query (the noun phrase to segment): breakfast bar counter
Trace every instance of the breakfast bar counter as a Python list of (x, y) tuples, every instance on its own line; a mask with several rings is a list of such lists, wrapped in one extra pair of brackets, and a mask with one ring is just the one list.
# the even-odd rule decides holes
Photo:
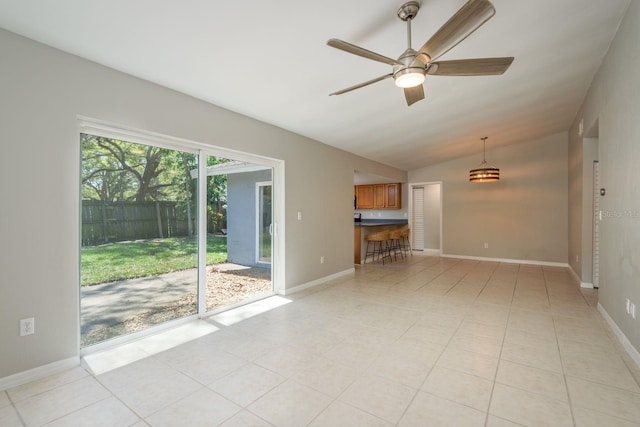
[(372, 233), (399, 229), (407, 226), (408, 222), (407, 220), (397, 219), (372, 219), (368, 220), (354, 221), (354, 264), (361, 264), (364, 260), (366, 249), (366, 236)]

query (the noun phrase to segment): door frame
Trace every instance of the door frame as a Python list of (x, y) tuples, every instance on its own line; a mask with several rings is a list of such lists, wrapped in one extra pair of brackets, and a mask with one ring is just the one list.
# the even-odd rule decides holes
[[(272, 195), (273, 199), (273, 181), (260, 181), (255, 183), (255, 196), (256, 204), (255, 202), (256, 212), (256, 240), (255, 262), (258, 264), (267, 265), (271, 266), (272, 261), (265, 261), (261, 260), (261, 244), (262, 242), (260, 230), (261, 224), (261, 218), (260, 214), (261, 210), (260, 195), (261, 188), (266, 187), (271, 187)], [(272, 223), (270, 226), (270, 232), (272, 239), (272, 248), (273, 246), (273, 206), (271, 212)], [(273, 260), (273, 257), (270, 258)]]
[[(206, 184), (206, 160), (208, 156), (223, 157), (269, 167), (272, 169), (272, 222), (273, 226), (272, 241), (272, 260), (271, 264), (273, 292), (280, 295), (285, 289), (285, 182), (285, 161), (219, 148), (210, 147), (199, 151), (201, 165), (199, 169), (198, 200), (206, 200), (207, 189)], [(206, 233), (198, 233), (199, 271), (203, 280), (199, 277), (199, 286), (203, 286), (203, 289), (199, 289), (199, 308), (198, 312), (201, 317), (211, 316), (212, 312), (207, 312), (205, 299), (206, 291)], [(198, 203), (198, 223), (199, 229), (206, 230), (206, 203)], [(202, 303), (202, 310), (199, 309)]]
[[(198, 290), (197, 314), (165, 322), (140, 331), (118, 337), (86, 347), (81, 348), (81, 323), (79, 317), (81, 313), (81, 297), (78, 293), (78, 308), (77, 347), (79, 356), (83, 356), (118, 346), (146, 337), (191, 321), (197, 318), (207, 318), (216, 312), (206, 312), (206, 243), (207, 217), (206, 213), (207, 175), (207, 156), (222, 157), (266, 166), (272, 168), (272, 221), (273, 225), (272, 246), (272, 287), (274, 294), (284, 294), (286, 276), (285, 249), (285, 161), (260, 155), (248, 153), (140, 129), (131, 128), (85, 116), (77, 116), (77, 134), (86, 133), (142, 144), (181, 151), (198, 155), (197, 226), (198, 266), (197, 270)], [(78, 278), (80, 278), (80, 259), (78, 255)], [(81, 210), (80, 193), (78, 199), (78, 209)], [(78, 227), (82, 227), (80, 211)], [(80, 294), (81, 286), (78, 280), (77, 287)], [(79, 248), (82, 244), (79, 238), (78, 242)], [(234, 307), (224, 307), (225, 310)], [(82, 237), (81, 230), (78, 235)]]

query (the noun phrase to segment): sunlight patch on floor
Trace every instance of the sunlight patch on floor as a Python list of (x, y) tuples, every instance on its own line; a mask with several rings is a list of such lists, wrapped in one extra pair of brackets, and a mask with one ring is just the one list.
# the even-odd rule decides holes
[(96, 376), (112, 370), (118, 368), (178, 346), (188, 342), (216, 332), (220, 329), (207, 322), (200, 320), (196, 320), (177, 327), (155, 334), (127, 344), (117, 346), (113, 348), (86, 355), (82, 357), (82, 365)]
[(291, 300), (280, 296), (273, 296), (268, 298), (264, 299), (227, 311), (211, 317), (210, 319), (225, 326), (229, 326), (279, 307), (292, 302)]

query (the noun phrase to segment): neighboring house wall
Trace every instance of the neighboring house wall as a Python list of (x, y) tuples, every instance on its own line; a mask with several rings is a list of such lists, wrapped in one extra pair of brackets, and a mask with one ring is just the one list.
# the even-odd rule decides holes
[[(634, 320), (626, 312), (626, 299), (630, 298), (640, 309), (640, 186), (638, 182), (638, 166), (640, 158), (640, 87), (637, 77), (640, 73), (640, 56), (637, 51), (640, 38), (640, 2), (632, 1), (627, 12), (580, 109), (570, 131), (570, 176), (578, 176), (583, 165), (576, 160), (582, 157), (583, 141), (578, 134), (579, 122), (583, 120), (585, 132), (597, 127), (600, 186), (606, 189), (606, 195), (600, 198), (600, 208), (604, 214), (600, 226), (600, 277), (599, 302), (636, 350), (640, 350), (640, 312)], [(590, 220), (579, 207), (583, 205), (579, 191), (571, 191), (571, 201), (570, 223), (580, 224)], [(591, 238), (576, 231), (585, 229), (581, 226), (568, 236), (572, 253), (581, 255), (585, 239)], [(587, 278), (587, 274), (577, 264), (573, 270)], [(586, 132), (585, 137), (593, 136)]]
[[(349, 153), (160, 86), (71, 55), (0, 29), (0, 142), (2, 149), (0, 160), (0, 233), (4, 255), (0, 259), (0, 343), (0, 378), (57, 362), (77, 359), (79, 346), (79, 191), (80, 187), (79, 168), (80, 151), (78, 116), (89, 117), (133, 129), (140, 129), (204, 144), (283, 160), (285, 164), (285, 214), (283, 255), (286, 261), (283, 284), (287, 289), (353, 269), (353, 170), (384, 176), (399, 182), (406, 182), (406, 172)], [(19, 337), (19, 319), (35, 316), (36, 334), (25, 337)], [(296, 211), (304, 213), (301, 222), (296, 219)]]
[(258, 265), (256, 261), (256, 252), (257, 248), (256, 235), (256, 182), (271, 181), (271, 170), (258, 172), (229, 174), (227, 179), (227, 249), (229, 262), (250, 266)]
[[(442, 193), (443, 201), (443, 254), (563, 263), (567, 263), (567, 133), (559, 133), (538, 140), (511, 145), (496, 149), (487, 148), (486, 158), (489, 163), (500, 169), (500, 181), (493, 183), (469, 183), (468, 178), (469, 170), (477, 167), (482, 160), (482, 153), (408, 172), (410, 182), (422, 182), (443, 181)], [(484, 248), (485, 242), (489, 244), (489, 248)]]

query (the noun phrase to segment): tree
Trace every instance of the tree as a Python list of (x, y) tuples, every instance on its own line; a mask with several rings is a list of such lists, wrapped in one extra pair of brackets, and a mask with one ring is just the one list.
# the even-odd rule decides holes
[[(106, 203), (125, 202), (161, 201), (165, 200), (174, 201), (187, 220), (189, 236), (193, 234), (193, 215), (195, 211), (197, 190), (196, 186), (197, 180), (192, 178), (191, 172), (198, 169), (198, 157), (194, 154), (93, 135), (81, 133), (82, 161), (82, 199), (100, 200)], [(226, 221), (227, 185), (226, 174), (207, 177), (207, 201), (210, 223), (208, 228), (215, 231)], [(229, 162), (231, 160), (208, 155), (206, 164), (211, 165)]]
[(163, 156), (172, 151), (153, 146), (149, 146), (98, 136), (86, 134), (81, 134), (83, 161), (83, 196), (92, 199), (97, 198), (106, 202), (123, 201), (146, 201), (161, 200), (165, 195), (163, 190), (174, 183), (161, 178), (166, 169), (161, 167)]
[[(221, 174), (219, 175), (212, 175), (207, 177), (207, 212), (208, 216), (207, 227), (209, 231), (214, 232), (223, 227), (226, 222), (227, 188), (227, 174)], [(212, 156), (207, 157), (207, 166), (213, 166), (218, 164), (227, 163), (231, 161), (230, 159)]]

